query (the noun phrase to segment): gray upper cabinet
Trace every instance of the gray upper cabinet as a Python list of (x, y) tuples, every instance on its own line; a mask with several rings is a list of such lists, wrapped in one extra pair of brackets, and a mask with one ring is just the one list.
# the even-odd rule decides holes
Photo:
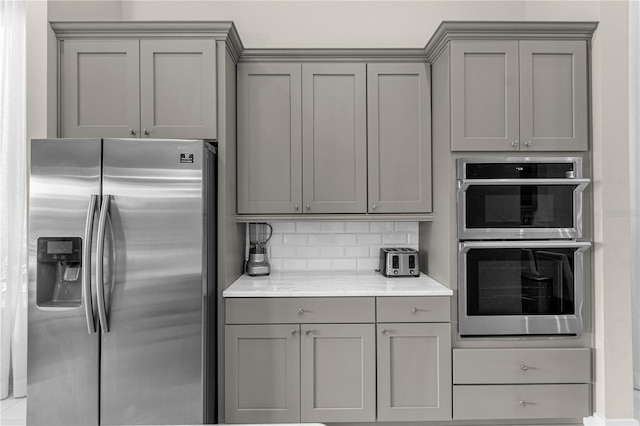
[(216, 138), (216, 43), (214, 39), (147, 40), (131, 39), (70, 39), (61, 41), (60, 131), (61, 137), (115, 137)]
[(240, 63), (238, 67), (238, 119), (240, 124), (238, 128), (238, 214), (256, 213), (301, 213), (302, 199), (301, 69), (301, 63)]
[(131, 131), (139, 129), (140, 123), (139, 88), (139, 40), (65, 40), (61, 56), (61, 137), (131, 137)]
[(368, 141), (368, 213), (417, 213), (431, 211), (431, 170), (430, 81), (428, 64), (423, 63), (371, 63), (367, 65)]
[(141, 128), (143, 136), (173, 138), (216, 138), (216, 60), (215, 40), (197, 39), (188, 40), (140, 40), (140, 76)]
[(451, 149), (455, 151), (502, 151), (509, 150), (532, 151), (579, 151), (588, 149), (588, 127), (587, 42), (578, 40), (455, 40), (450, 43), (451, 91)]
[(305, 63), (302, 68), (303, 168), (303, 197), (304, 211), (310, 213), (365, 213), (367, 209), (366, 132), (366, 67), (365, 63), (349, 64), (333, 64)]

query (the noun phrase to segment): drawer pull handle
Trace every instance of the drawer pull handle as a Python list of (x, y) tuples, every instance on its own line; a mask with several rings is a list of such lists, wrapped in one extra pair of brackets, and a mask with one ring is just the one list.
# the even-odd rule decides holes
[(525, 365), (521, 365), (520, 368), (522, 371), (526, 371), (529, 370), (529, 367)]
[(298, 309), (298, 315), (303, 315), (305, 313), (304, 309)]
[(520, 400), (519, 403), (520, 406), (524, 407), (528, 405), (528, 403), (526, 401), (522, 400)]

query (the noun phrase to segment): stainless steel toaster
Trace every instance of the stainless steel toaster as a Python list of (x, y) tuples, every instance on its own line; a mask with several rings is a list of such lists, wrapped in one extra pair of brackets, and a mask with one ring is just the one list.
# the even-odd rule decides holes
[(409, 248), (380, 248), (380, 272), (387, 277), (417, 277), (420, 275), (419, 256), (417, 250)]

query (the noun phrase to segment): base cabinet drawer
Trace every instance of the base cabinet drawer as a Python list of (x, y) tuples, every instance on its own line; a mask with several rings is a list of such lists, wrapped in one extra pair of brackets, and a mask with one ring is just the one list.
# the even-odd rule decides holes
[(536, 349), (529, 348), (525, 349), (458, 349), (453, 351), (454, 377), (454, 384), (534, 384), (587, 383), (591, 382), (591, 350), (587, 348), (542, 348)]
[(564, 385), (461, 385), (453, 386), (453, 420), (521, 419), (546, 418), (581, 418), (591, 415), (590, 404), (590, 384), (568, 384)]

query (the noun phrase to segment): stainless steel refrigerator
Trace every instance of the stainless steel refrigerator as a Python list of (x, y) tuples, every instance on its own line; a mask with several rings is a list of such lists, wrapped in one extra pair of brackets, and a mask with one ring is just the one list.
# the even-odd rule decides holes
[(198, 424), (215, 422), (216, 354), (215, 348), (216, 262), (216, 165), (215, 146), (202, 140), (118, 139), (43, 139), (31, 141), (31, 164), (29, 226), (29, 308), (27, 425)]

